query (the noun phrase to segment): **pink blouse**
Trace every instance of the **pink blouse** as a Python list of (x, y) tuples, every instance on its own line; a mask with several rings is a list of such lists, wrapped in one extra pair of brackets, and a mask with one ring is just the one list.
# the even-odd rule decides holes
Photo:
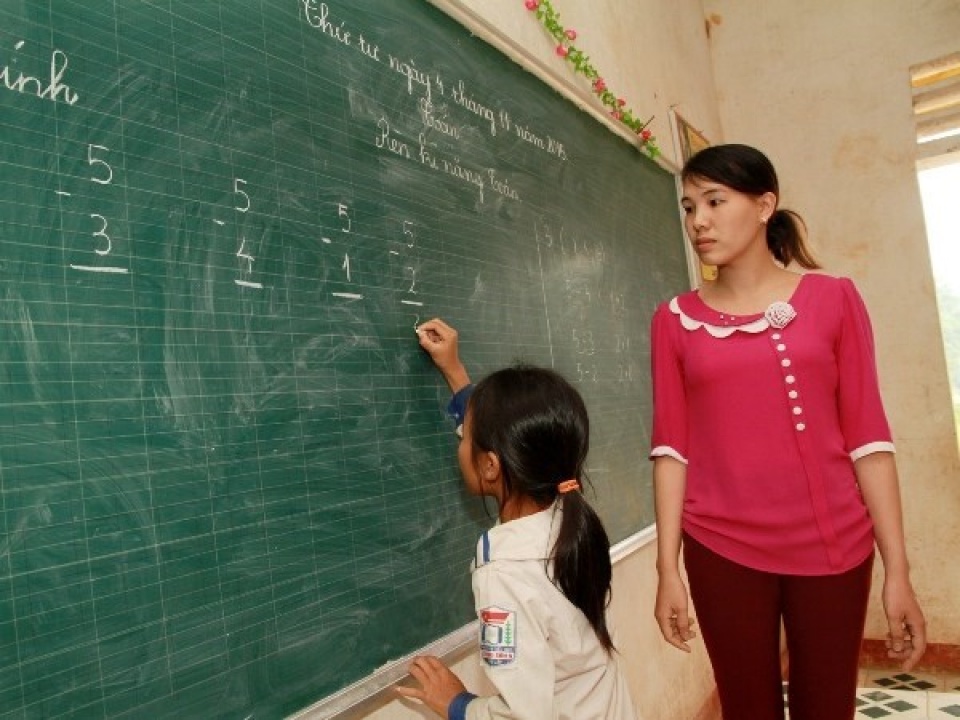
[(871, 325), (864, 303), (850, 279), (817, 274), (804, 274), (788, 304), (776, 302), (766, 314), (732, 317), (709, 308), (693, 290), (658, 306), (651, 330), (654, 414), (651, 457), (671, 456), (687, 465), (682, 529), (711, 550), (733, 561), (762, 571), (803, 575), (833, 574), (852, 569), (871, 553), (874, 541), (873, 528), (857, 484), (853, 462), (866, 454), (894, 449), (878, 386)]

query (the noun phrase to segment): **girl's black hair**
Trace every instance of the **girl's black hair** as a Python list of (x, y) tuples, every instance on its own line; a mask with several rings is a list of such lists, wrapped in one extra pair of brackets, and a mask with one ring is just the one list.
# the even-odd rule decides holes
[[(780, 198), (778, 179), (772, 163), (762, 152), (750, 146), (739, 144), (727, 144), (706, 147), (688, 159), (681, 172), (681, 180), (701, 178), (724, 185), (736, 191), (757, 197), (769, 192), (775, 195), (778, 203)], [(793, 262), (807, 269), (818, 269), (820, 266), (806, 244), (806, 227), (800, 215), (790, 210), (777, 208), (767, 223), (767, 245), (776, 260), (785, 266)]]
[(558, 485), (565, 480), (577, 479), (583, 488), (585, 462), (589, 447), (589, 420), (582, 397), (562, 376), (551, 370), (523, 364), (491, 373), (477, 384), (469, 401), (474, 455), (492, 451), (499, 458), (506, 497), (527, 496), (543, 507), (561, 497), (562, 518), (557, 539), (552, 551), (552, 576), (548, 564), (547, 569), (552, 581), (574, 605), (582, 611), (607, 652), (614, 649), (606, 621), (605, 611), (609, 600), (612, 573), (609, 538), (599, 517), (579, 490), (559, 494)]

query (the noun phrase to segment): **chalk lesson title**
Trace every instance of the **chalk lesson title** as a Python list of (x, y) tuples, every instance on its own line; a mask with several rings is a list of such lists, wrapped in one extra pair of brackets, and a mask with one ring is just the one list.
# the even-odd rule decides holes
[(531, 146), (562, 161), (567, 161), (567, 153), (561, 141), (516, 121), (505, 108), (495, 109), (488, 103), (473, 96), (462, 79), (450, 82), (437, 73), (427, 72), (419, 68), (415, 58), (401, 58), (382, 48), (363, 32), (355, 31), (332, 13), (330, 4), (316, 0), (298, 0), (306, 23), (340, 45), (354, 49), (368, 61), (382, 64), (399, 75), (409, 95), (416, 98), (416, 110), (423, 129), (416, 138), (404, 136), (384, 113), (377, 119), (374, 143), (378, 149), (421, 164), (431, 170), (447, 174), (476, 187), (482, 202), (488, 190), (511, 200), (521, 201), (517, 191), (492, 168), (470, 168), (456, 154), (444, 154), (431, 139), (438, 133), (455, 146), (463, 136), (465, 126), (452, 118), (452, 112), (465, 113), (484, 131), (493, 137), (509, 136), (518, 138)]

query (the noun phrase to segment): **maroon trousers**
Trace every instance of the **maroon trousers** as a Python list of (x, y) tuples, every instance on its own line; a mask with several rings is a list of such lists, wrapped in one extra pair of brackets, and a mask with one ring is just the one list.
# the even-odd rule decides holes
[(780, 631), (782, 622), (786, 635), (789, 661), (788, 700), (791, 720), (850, 720), (854, 717), (859, 655), (871, 582), (873, 554), (851, 571), (839, 575), (821, 576), (778, 575), (746, 568), (719, 556), (684, 534), (683, 552), (696, 619), (714, 670), (724, 720), (784, 720), (780, 664)]

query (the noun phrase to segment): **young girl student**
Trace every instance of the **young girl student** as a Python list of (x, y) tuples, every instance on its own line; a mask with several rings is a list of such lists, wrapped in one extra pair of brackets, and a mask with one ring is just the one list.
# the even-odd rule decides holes
[(812, 271), (818, 267), (804, 241), (802, 221), (792, 212), (779, 208), (779, 186), (773, 166), (760, 151), (742, 144), (706, 147), (688, 161), (681, 173), (686, 233), (702, 263), (718, 267), (716, 279), (660, 305), (652, 319), (653, 447), (659, 582), (655, 614), (665, 641), (685, 651), (693, 635), (686, 588), (678, 568), (681, 545), (694, 609), (715, 674), (724, 720), (782, 720), (784, 713), (780, 663), (781, 622), (785, 632), (788, 657), (788, 701), (791, 720), (850, 720), (854, 715), (859, 651), (864, 627), (875, 544), (884, 564), (883, 602), (889, 626), (888, 654), (910, 669), (925, 649), (925, 621), (910, 582), (893, 443), (879, 392), (871, 324), (862, 299), (850, 279), (789, 271), (791, 263)]
[(581, 493), (589, 441), (589, 420), (581, 396), (557, 372), (522, 365), (494, 372), (473, 387), (458, 355), (456, 330), (435, 318), (418, 328), (419, 339), (454, 393), (450, 413), (462, 424), (458, 458), (466, 489), (472, 494), (496, 499), (500, 521), (479, 539), (471, 575), (477, 614), (481, 622), (480, 651), (482, 667), (498, 694), (481, 698), (468, 692), (458, 677), (435, 657), (417, 657), (409, 669), (418, 686), (397, 688), (401, 695), (422, 701), (441, 716), (453, 720), (511, 719), (540, 720), (635, 720), (634, 709), (618, 664), (605, 616), (611, 581), (610, 543), (600, 520)]

